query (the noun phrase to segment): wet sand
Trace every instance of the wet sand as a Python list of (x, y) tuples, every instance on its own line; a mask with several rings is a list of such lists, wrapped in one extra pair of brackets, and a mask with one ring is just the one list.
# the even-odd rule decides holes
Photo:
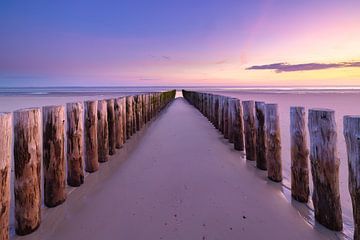
[(187, 239), (336, 239), (334, 233), (319, 226), (313, 227), (307, 223), (294, 206), (288, 203), (282, 191), (281, 185), (268, 181), (265, 172), (258, 171), (251, 162), (245, 161), (241, 153), (233, 150), (231, 146), (203, 116), (182, 98), (178, 98), (160, 114), (156, 120), (130, 140), (122, 151), (111, 157), (109, 162), (102, 164), (99, 171), (86, 177), (84, 185), (72, 192), (64, 204), (54, 209), (45, 209), (41, 227), (34, 233), (25, 237), (17, 237), (13, 239)]

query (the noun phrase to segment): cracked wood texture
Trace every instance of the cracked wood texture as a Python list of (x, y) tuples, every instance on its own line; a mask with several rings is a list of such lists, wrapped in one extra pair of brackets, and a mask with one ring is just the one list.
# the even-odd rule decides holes
[(67, 181), (68, 185), (73, 187), (77, 187), (84, 183), (83, 155), (84, 153), (83, 139), (84, 119), (83, 115), (84, 113), (84, 108), (82, 103), (78, 102), (74, 103), (68, 103), (67, 106)]
[(314, 188), (312, 197), (315, 213), (315, 218), (319, 223), (332, 230), (338, 231), (342, 230), (342, 211), (340, 202), (339, 181), (339, 169), (340, 161), (338, 157), (337, 144), (337, 132), (335, 120), (335, 113), (333, 110), (325, 109), (309, 109), (308, 124), (310, 139), (310, 158), (312, 177)]
[(133, 132), (133, 115), (132, 102), (133, 96), (126, 96), (126, 139), (128, 139), (132, 136)]
[(40, 108), (35, 108), (33, 109), (29, 109), (19, 110), (14, 112), (14, 147), (14, 159), (15, 179), (14, 184), (15, 206), (15, 217), (16, 223), (15, 230), (18, 235), (24, 235), (29, 234), (36, 230), (39, 227), (41, 219), (41, 206), (40, 177), (41, 161), (40, 132)]
[(123, 124), (124, 124), (123, 117), (123, 99), (125, 98), (116, 98), (115, 101), (114, 105), (115, 117), (115, 147), (119, 149), (123, 146), (124, 142), (124, 132), (123, 134), (124, 129)]
[(268, 178), (273, 181), (278, 182), (282, 181), (282, 172), (281, 149), (281, 144), (280, 127), (278, 111), (278, 104), (266, 104), (265, 124), (266, 128), (266, 140), (267, 138), (266, 147), (266, 158), (267, 162)]
[(90, 173), (97, 171), (99, 169), (98, 154), (98, 146), (97, 129), (98, 125), (97, 114), (98, 101), (85, 101), (85, 115), (84, 120), (85, 126), (84, 130), (85, 148), (85, 170)]
[(291, 189), (292, 197), (296, 200), (300, 202), (308, 202), (309, 194), (309, 175), (308, 158), (309, 152), (307, 146), (306, 130), (305, 119), (305, 109), (302, 107), (290, 107), (290, 127), (291, 149)]
[(9, 229), (10, 207), (10, 185), (11, 163), (11, 154), (12, 132), (12, 122), (11, 113), (0, 113), (0, 175), (0, 240), (9, 240)]
[(228, 137), (229, 143), (234, 143), (234, 99), (232, 98), (228, 98), (228, 122), (229, 120), (228, 129)]
[(360, 116), (345, 116), (343, 120), (344, 128), (344, 133), (346, 144), (348, 160), (349, 178), (349, 190), (352, 202), (353, 210), (354, 228), (354, 240), (360, 240)]
[(109, 155), (114, 155), (116, 151), (116, 141), (115, 136), (116, 138), (115, 125), (115, 116), (114, 99), (108, 99), (106, 100), (107, 104), (107, 113), (108, 131), (108, 135), (109, 151)]
[(98, 103), (97, 115), (98, 121), (97, 129), (98, 147), (98, 161), (100, 162), (104, 162), (108, 161), (109, 157), (109, 138), (108, 127), (107, 106), (107, 101), (105, 100), (99, 100)]
[(266, 149), (266, 137), (265, 118), (266, 110), (265, 103), (263, 102), (257, 102), (259, 101), (255, 102), (255, 108), (256, 120), (255, 118), (256, 126), (256, 167), (259, 169), (263, 170), (267, 170)]
[(245, 149), (244, 143), (243, 126), (243, 115), (241, 102), (239, 99), (235, 99), (234, 108), (235, 108), (234, 117), (234, 149), (240, 151), (244, 151)]
[(247, 160), (254, 161), (256, 160), (256, 133), (255, 118), (254, 114), (255, 106), (254, 101), (243, 101), (243, 116), (244, 132), (245, 138), (246, 158)]
[(43, 114), (43, 164), (44, 186), (44, 202), (47, 207), (55, 207), (66, 201), (66, 190), (65, 192), (66, 180), (65, 158), (64, 147), (64, 135), (65, 115), (64, 106), (46, 106), (42, 108)]

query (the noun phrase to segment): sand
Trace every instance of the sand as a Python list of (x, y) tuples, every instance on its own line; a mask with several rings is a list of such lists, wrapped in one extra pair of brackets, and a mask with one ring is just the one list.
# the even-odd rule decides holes
[(281, 185), (268, 181), (264, 172), (257, 170), (252, 162), (245, 161), (241, 153), (234, 151), (232, 147), (208, 121), (182, 98), (177, 98), (159, 117), (131, 139), (123, 150), (111, 157), (109, 162), (101, 164), (100, 170), (85, 179), (85, 184), (71, 193), (64, 204), (54, 209), (44, 209), (43, 222), (38, 231), (25, 237), (17, 237), (13, 239), (184, 239), (337, 239), (334, 233), (319, 226), (313, 227), (307, 223), (294, 206), (287, 201), (282, 191)]

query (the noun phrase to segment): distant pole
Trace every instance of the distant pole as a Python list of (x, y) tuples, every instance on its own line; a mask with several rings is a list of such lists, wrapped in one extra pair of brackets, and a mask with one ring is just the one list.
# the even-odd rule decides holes
[(349, 178), (349, 191), (351, 196), (353, 209), (354, 227), (355, 227), (354, 236), (355, 240), (360, 240), (360, 170), (359, 172), (360, 163), (360, 116), (345, 116), (343, 122), (344, 120), (344, 134), (346, 142), (348, 160)]
[(243, 126), (243, 114), (242, 107), (241, 103), (239, 99), (235, 99), (235, 104), (234, 102), (235, 107), (234, 120), (235, 124), (234, 125), (234, 149), (240, 151), (244, 151), (245, 149), (244, 143)]
[(290, 125), (291, 147), (291, 187), (292, 197), (296, 200), (300, 202), (308, 202), (309, 192), (309, 175), (308, 158), (309, 152), (307, 148), (306, 128), (305, 121), (305, 109), (302, 107), (290, 107)]
[(266, 125), (266, 137), (267, 141), (266, 146), (266, 158), (267, 162), (268, 178), (273, 181), (278, 182), (282, 181), (282, 173), (281, 150), (281, 144), (280, 127), (278, 111), (278, 104), (266, 104), (265, 127)]
[(83, 113), (83, 104), (79, 102), (75, 103), (68, 103), (67, 106), (67, 174), (67, 181), (68, 185), (75, 187), (79, 186), (84, 183), (83, 160), (83, 124), (84, 120)]
[(266, 149), (266, 138), (265, 119), (266, 109), (265, 104), (264, 102), (260, 102), (256, 101), (255, 103), (255, 107), (256, 119), (255, 117), (256, 127), (256, 167), (259, 169), (263, 170), (267, 170)]
[(98, 161), (100, 162), (104, 162), (108, 161), (109, 157), (109, 140), (108, 127), (107, 108), (107, 104), (106, 100), (99, 100), (98, 103), (98, 127), (97, 131), (98, 141), (98, 157), (99, 157)]
[(10, 203), (10, 187), (11, 165), (11, 155), (12, 133), (12, 122), (11, 113), (0, 113), (0, 175), (0, 221), (0, 240), (6, 240), (10, 239), (9, 233)]
[(251, 161), (255, 161), (256, 159), (256, 132), (255, 119), (254, 112), (255, 108), (254, 101), (243, 101), (243, 111), (244, 129), (245, 141), (246, 155), (246, 159)]
[(116, 142), (115, 121), (115, 116), (114, 99), (108, 99), (106, 100), (107, 104), (107, 117), (108, 127), (109, 151), (109, 155), (114, 155), (116, 151), (115, 146), (116, 146)]
[(64, 131), (65, 133), (65, 112), (63, 106), (46, 106), (42, 108), (43, 114), (43, 160), (44, 182), (44, 202), (47, 207), (55, 207), (63, 203), (66, 199), (66, 193), (65, 189), (66, 185), (66, 172), (64, 144), (65, 140)]
[(15, 230), (18, 235), (24, 235), (32, 233), (39, 227), (41, 219), (41, 199), (40, 186), (41, 178), (40, 174), (41, 164), (40, 131), (40, 108), (35, 108), (33, 109), (29, 109), (19, 110), (14, 112), (14, 147), (14, 158), (15, 180), (14, 184), (15, 204), (15, 217), (16, 223)]
[(98, 101), (85, 101), (85, 115), (84, 119), (85, 125), (84, 131), (85, 153), (85, 170), (90, 173), (97, 171), (99, 167), (98, 158), (98, 148), (97, 127), (98, 123), (97, 118), (97, 113)]
[(340, 200), (339, 183), (339, 169), (340, 161), (338, 157), (337, 146), (337, 132), (335, 120), (335, 112), (327, 109), (309, 109), (308, 125), (310, 136), (310, 159), (312, 171), (312, 176), (314, 187), (312, 198), (315, 212), (315, 219), (324, 226), (332, 230), (338, 231), (342, 230), (342, 213)]

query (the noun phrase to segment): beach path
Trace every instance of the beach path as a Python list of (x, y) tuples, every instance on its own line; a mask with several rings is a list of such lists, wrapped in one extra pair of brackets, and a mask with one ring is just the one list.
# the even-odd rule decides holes
[(281, 190), (281, 185), (268, 181), (265, 172), (255, 169), (254, 164), (244, 160), (240, 152), (235, 151), (215, 128), (194, 108), (182, 98), (177, 98), (141, 133), (140, 139), (132, 138), (129, 144), (136, 145), (133, 150), (125, 149), (126, 155), (119, 151), (107, 163), (101, 164), (100, 171), (90, 175), (85, 180), (85, 184), (71, 193), (64, 204), (54, 209), (46, 209), (40, 229), (29, 236), (14, 238), (21, 239), (148, 239), (200, 239), (318, 239), (327, 239), (332, 236), (310, 226), (297, 211), (285, 198)]

